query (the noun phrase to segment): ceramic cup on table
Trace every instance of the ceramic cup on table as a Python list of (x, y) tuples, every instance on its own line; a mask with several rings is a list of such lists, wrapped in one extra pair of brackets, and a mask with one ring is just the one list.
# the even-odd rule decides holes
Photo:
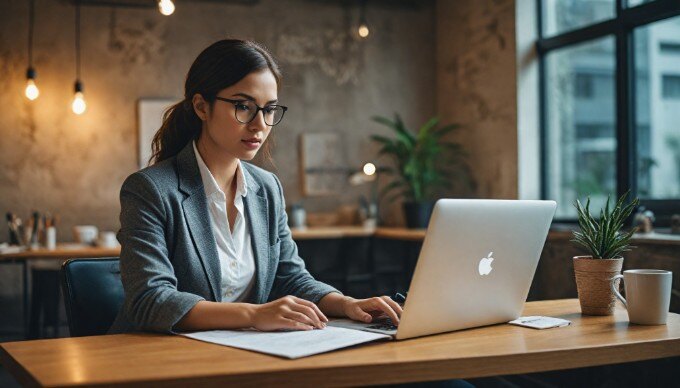
[(74, 240), (78, 243), (82, 244), (93, 245), (95, 244), (98, 236), (98, 227), (91, 225), (79, 225), (73, 227)]
[(115, 248), (119, 246), (119, 244), (116, 237), (116, 233), (111, 231), (104, 231), (99, 233), (99, 237), (97, 241), (97, 245), (104, 248)]
[[(670, 303), (672, 280), (672, 272), (663, 270), (647, 269), (624, 270), (623, 275), (617, 275), (610, 279), (612, 290), (616, 296), (624, 305), (628, 312), (630, 322), (643, 325), (661, 325), (666, 324)], [(622, 278), (625, 288), (626, 298), (623, 298), (616, 286), (615, 280)]]

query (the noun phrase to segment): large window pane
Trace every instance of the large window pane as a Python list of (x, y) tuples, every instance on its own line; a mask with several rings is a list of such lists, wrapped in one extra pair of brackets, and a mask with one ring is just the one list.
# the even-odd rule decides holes
[(613, 37), (607, 37), (583, 44), (553, 51), (546, 55), (546, 147), (547, 165), (546, 184), (548, 197), (558, 202), (557, 218), (576, 218), (576, 213), (572, 205), (575, 199), (590, 196), (595, 208), (602, 206), (608, 194), (616, 195), (616, 148), (615, 125), (615, 61)]
[(546, 37), (550, 36), (606, 20), (611, 19), (615, 17), (615, 0), (542, 0), (542, 5), (543, 13), (542, 17), (543, 33)]
[(657, 0), (628, 0), (628, 7), (634, 7), (643, 4), (651, 2)]
[(635, 48), (637, 157), (638, 169), (638, 190), (640, 197), (651, 199), (671, 199), (680, 197), (680, 16), (637, 29), (634, 34)]

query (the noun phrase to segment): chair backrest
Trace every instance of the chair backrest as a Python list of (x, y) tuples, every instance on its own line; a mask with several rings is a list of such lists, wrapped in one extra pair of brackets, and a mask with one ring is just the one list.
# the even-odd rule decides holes
[(124, 291), (120, 276), (119, 258), (90, 258), (86, 259), (72, 259), (67, 261), (62, 265), (61, 274), (61, 282), (71, 337), (106, 334), (113, 322), (124, 301)]

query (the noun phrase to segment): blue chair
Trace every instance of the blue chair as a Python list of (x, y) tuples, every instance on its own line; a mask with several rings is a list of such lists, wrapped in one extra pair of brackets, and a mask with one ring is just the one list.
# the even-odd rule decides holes
[(102, 335), (107, 333), (124, 301), (124, 291), (120, 276), (119, 258), (78, 259), (72, 259), (65, 262), (61, 270), (61, 283), (68, 320), (70, 333), (72, 337), (95, 335)]

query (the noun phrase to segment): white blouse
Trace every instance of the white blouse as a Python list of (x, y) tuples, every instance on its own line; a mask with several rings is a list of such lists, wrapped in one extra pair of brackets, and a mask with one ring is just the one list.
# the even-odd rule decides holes
[(251, 236), (246, 222), (243, 199), (247, 194), (247, 188), (240, 160), (236, 170), (236, 191), (234, 201), (237, 212), (233, 231), (230, 230), (227, 214), (226, 195), (218, 185), (214, 177), (203, 160), (194, 141), (193, 146), (201, 175), (209, 210), (211, 226), (216, 241), (221, 270), (221, 289), (223, 302), (240, 302), (247, 299), (253, 288), (255, 281), (255, 263), (251, 240)]

